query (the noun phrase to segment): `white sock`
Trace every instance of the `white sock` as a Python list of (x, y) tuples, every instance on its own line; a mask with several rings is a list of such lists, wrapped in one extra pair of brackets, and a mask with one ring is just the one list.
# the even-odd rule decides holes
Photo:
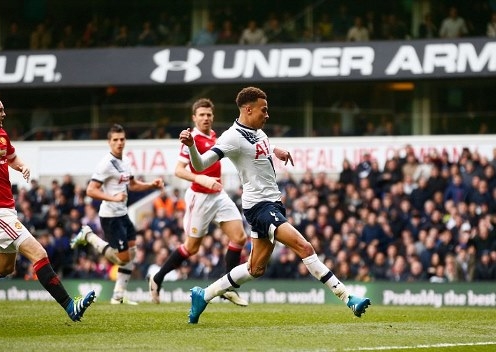
[(103, 253), (103, 251), (109, 244), (93, 232), (88, 232), (86, 236), (86, 241), (92, 245), (98, 252), (99, 253)]
[(126, 264), (119, 267), (118, 269), (116, 282), (114, 287), (113, 296), (114, 299), (119, 299), (123, 298), (127, 288), (131, 275), (132, 271), (134, 267), (134, 263), (131, 261)]
[(89, 232), (86, 237), (86, 241), (92, 245), (99, 253), (104, 255), (111, 262), (120, 266), (125, 265), (125, 263), (120, 260), (117, 256), (117, 249), (111, 248), (109, 244), (93, 232)]
[(204, 299), (208, 302), (215, 297), (224, 294), (228, 290), (234, 287), (229, 279), (229, 276), (233, 282), (238, 286), (255, 279), (249, 272), (247, 262), (239, 265), (234, 268), (227, 274), (222, 277), (210, 285), (205, 289), (205, 294)]
[(329, 288), (337, 297), (345, 303), (347, 303), (349, 299), (349, 295), (346, 288), (344, 284), (339, 281), (337, 277), (333, 274), (331, 270), (324, 265), (318, 258), (316, 254), (310, 256), (302, 259), (303, 262), (306, 266), (311, 274)]

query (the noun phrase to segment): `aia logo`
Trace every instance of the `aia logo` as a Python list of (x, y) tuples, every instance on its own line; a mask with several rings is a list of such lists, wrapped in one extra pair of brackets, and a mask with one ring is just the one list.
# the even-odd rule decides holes
[(153, 59), (158, 66), (150, 75), (151, 79), (157, 82), (164, 83), (167, 79), (167, 75), (169, 71), (184, 71), (184, 82), (190, 82), (196, 80), (201, 77), (202, 73), (198, 65), (204, 58), (204, 53), (201, 51), (193, 48), (189, 48), (187, 53), (187, 57), (185, 61), (178, 60), (170, 61), (170, 49), (163, 50), (154, 54)]
[(130, 178), (130, 176), (126, 174), (122, 174), (121, 173), (120, 178), (118, 183), (120, 184), (125, 183), (127, 184), (129, 182)]

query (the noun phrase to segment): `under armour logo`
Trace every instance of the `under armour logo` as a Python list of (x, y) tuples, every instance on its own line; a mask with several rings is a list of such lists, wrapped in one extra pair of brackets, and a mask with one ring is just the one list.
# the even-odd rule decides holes
[(270, 211), (270, 215), (274, 217), (275, 221), (279, 221), (279, 219), (276, 214), (277, 213), (271, 212)]
[(153, 58), (158, 67), (150, 74), (151, 79), (157, 82), (164, 83), (166, 80), (168, 71), (185, 71), (184, 80), (186, 82), (191, 82), (201, 77), (201, 71), (198, 65), (204, 58), (204, 53), (201, 51), (193, 48), (189, 48), (186, 61), (170, 61), (170, 49), (166, 49), (156, 53)]

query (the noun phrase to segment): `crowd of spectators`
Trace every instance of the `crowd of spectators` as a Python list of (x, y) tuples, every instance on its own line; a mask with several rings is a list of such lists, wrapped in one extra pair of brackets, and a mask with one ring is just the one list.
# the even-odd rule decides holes
[(264, 12), (254, 11), (250, 4), (226, 5), (208, 10), (211, 17), (199, 31), (192, 33), (192, 20), (186, 13), (177, 14), (168, 9), (153, 11), (147, 16), (137, 17), (133, 11), (125, 12), (112, 11), (111, 15), (101, 11), (92, 15), (85, 21), (79, 16), (71, 19), (71, 14), (65, 14), (64, 21), (56, 20), (50, 16), (35, 20), (12, 19), (2, 44), (3, 50), (94, 48), (101, 47), (168, 46), (238, 44), (261, 44), (272, 43), (389, 40), (403, 40), (417, 38), (455, 38), (471, 36), (495, 36), (496, 6), (493, 0), (477, 0), (469, 2), (438, 1), (431, 6), (431, 11), (425, 13), (422, 23), (413, 29), (412, 9), (404, 7), (399, 1), (382, 1), (378, 4), (364, 1), (328, 1), (318, 2), (308, 7), (295, 7), (283, 2), (268, 9)]
[[(334, 177), (323, 172), (307, 172), (297, 181), (289, 174), (280, 175), (279, 183), (288, 219), (311, 242), (317, 253), (339, 278), (346, 281), (443, 282), (464, 282), (496, 280), (496, 147), (492, 156), (483, 156), (476, 151), (465, 148), (457, 161), (451, 161), (446, 153), (415, 154), (413, 146), (408, 146), (386, 161), (383, 168), (368, 154), (363, 155), (361, 163), (354, 165), (345, 160), (340, 174)], [(46, 249), (54, 268), (62, 277), (88, 279), (95, 278), (114, 279), (116, 267), (88, 247), (71, 250), (69, 244), (82, 225), (89, 225), (97, 235), (103, 236), (97, 212), (99, 204), (85, 195), (84, 186), (75, 184), (71, 175), (66, 175), (61, 182), (54, 180), (48, 188), (32, 180), (30, 189), (20, 188), (17, 192), (16, 201), (19, 218), (36, 236)], [(139, 231), (133, 278), (143, 279), (158, 269), (168, 256), (184, 239), (182, 219), (184, 212), (184, 202), (181, 190), (167, 188), (153, 201), (154, 215), (142, 222), (144, 230)], [(167, 275), (166, 280), (177, 280), (189, 278), (211, 280), (224, 274), (224, 254), (229, 239), (213, 224), (197, 255), (190, 257), (187, 264)], [(299, 259), (283, 245), (277, 245), (265, 277), (277, 279), (305, 279), (311, 276)], [(13, 278), (33, 279), (33, 270), (23, 257), (19, 257)], [(240, 207), (241, 189), (230, 195)], [(249, 241), (243, 251), (243, 261), (250, 253)], [(130, 196), (131, 201), (136, 201), (146, 194)]]

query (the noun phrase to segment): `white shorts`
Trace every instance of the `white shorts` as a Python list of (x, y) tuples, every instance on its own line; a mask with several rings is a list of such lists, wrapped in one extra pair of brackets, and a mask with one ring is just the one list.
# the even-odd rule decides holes
[(27, 229), (19, 220), (17, 216), (17, 211), (13, 209), (1, 208), (0, 211), (0, 253), (14, 253), (18, 252), (19, 247), (23, 241), (32, 235)]
[(184, 229), (187, 236), (199, 238), (204, 236), (208, 233), (208, 229), (211, 222), (218, 223), (236, 220), (243, 221), (240, 212), (232, 200), (225, 191), (210, 194), (195, 192), (188, 188), (185, 194), (186, 209), (184, 217)]

